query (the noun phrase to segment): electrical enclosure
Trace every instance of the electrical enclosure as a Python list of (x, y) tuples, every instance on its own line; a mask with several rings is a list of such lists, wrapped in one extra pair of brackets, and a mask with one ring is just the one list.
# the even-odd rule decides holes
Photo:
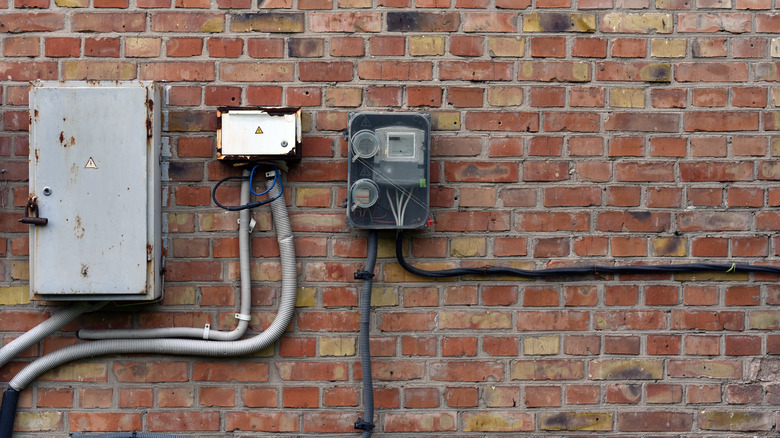
[(32, 83), (30, 94), (30, 140), (29, 183), (31, 200), (37, 203), (38, 216), (49, 221), (43, 225), (30, 225), (30, 292), (33, 299), (58, 300), (147, 300), (159, 298), (161, 289), (161, 257), (160, 90), (154, 83), (146, 81), (120, 82), (37, 82)]
[(218, 112), (217, 147), (218, 159), (236, 161), (253, 161), (267, 159), (275, 159), (296, 160), (301, 158), (301, 141), (302, 133), (300, 108), (220, 108)]
[(349, 114), (348, 134), (348, 176), (347, 223), (351, 228), (372, 229), (411, 229), (424, 227), (428, 223), (429, 213), (430, 114), (425, 113), (385, 113), (357, 112)]

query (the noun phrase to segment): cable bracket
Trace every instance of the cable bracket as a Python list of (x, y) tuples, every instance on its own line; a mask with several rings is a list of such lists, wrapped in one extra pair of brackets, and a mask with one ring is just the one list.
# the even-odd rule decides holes
[(247, 321), (251, 321), (251, 315), (247, 314), (243, 314), (237, 313), (236, 312), (235, 317), (238, 320)]
[(202, 338), (205, 340), (209, 340), (210, 325), (211, 324), (205, 324)]
[(359, 270), (354, 273), (354, 279), (370, 280), (370, 279), (374, 278), (374, 274), (371, 272), (364, 270)]
[(373, 430), (375, 426), (374, 423), (366, 422), (361, 418), (359, 417), (357, 421), (355, 422), (354, 427), (355, 429), (366, 430), (364, 431), (369, 431)]

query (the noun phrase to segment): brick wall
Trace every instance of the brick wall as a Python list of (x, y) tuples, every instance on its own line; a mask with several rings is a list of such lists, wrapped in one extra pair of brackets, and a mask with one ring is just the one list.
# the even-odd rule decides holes
[[(290, 168), (285, 185), (300, 265), (298, 310), (286, 338), (253, 357), (227, 360), (147, 356), (99, 358), (62, 366), (22, 392), (18, 437), (65, 437), (72, 431), (171, 431), (198, 437), (261, 437), (338, 432), (348, 436), (362, 408), (358, 347), (358, 284), (351, 276), (363, 264), (365, 234), (345, 227), (346, 145), (342, 138), (349, 110), (430, 110), (434, 125), (431, 169), (434, 230), (412, 233), (407, 254), (431, 268), (493, 264), (529, 268), (591, 263), (778, 263), (780, 188), (780, 135), (779, 89), (780, 17), (769, 0), (439, 0), (214, 0), (0, 0), (0, 88), (2, 107), (0, 210), (0, 328), (6, 343), (45, 318), (50, 308), (27, 301), (27, 227), (17, 223), (27, 194), (27, 92), (30, 79), (137, 79), (166, 81), (165, 130), (167, 173), (165, 206), (167, 261), (164, 302), (135, 308), (114, 307), (70, 325), (0, 371), (5, 382), (34, 357), (77, 342), (75, 329), (211, 325), (230, 330), (238, 294), (236, 216), (212, 206), (209, 195), (213, 182), (236, 171), (214, 159), (217, 105), (303, 106), (305, 127), (304, 160)], [(378, 436), (492, 436), (501, 431), (517, 435), (723, 436), (776, 434), (780, 359), (780, 291), (775, 276), (711, 274), (603, 276), (535, 281), (506, 278), (428, 281), (405, 274), (393, 258), (393, 233), (381, 234), (372, 328)], [(257, 209), (253, 248), (253, 331), (268, 325), (278, 304), (279, 261), (268, 209)], [(237, 202), (235, 187), (225, 197)]]

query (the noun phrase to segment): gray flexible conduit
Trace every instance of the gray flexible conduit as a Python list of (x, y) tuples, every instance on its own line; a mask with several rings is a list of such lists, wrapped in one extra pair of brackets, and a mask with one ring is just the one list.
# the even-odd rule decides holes
[(377, 230), (371, 230), (368, 237), (367, 254), (361, 300), (360, 343), (363, 382), (364, 402), (364, 418), (359, 418), (355, 428), (365, 425), (361, 438), (367, 438), (372, 435), (374, 426), (373, 420), (374, 416), (374, 399), (370, 347), (370, 336), (371, 298), (373, 282), (373, 275), (376, 263), (378, 244), (378, 234)]
[[(0, 437), (6, 438), (11, 436), (16, 409), (18, 393), (44, 372), (63, 364), (76, 360), (110, 354), (119, 354), (142, 353), (222, 357), (245, 355), (259, 351), (275, 342), (285, 331), (292, 317), (297, 293), (297, 273), (293, 239), (284, 197), (280, 196), (270, 203), (277, 234), (282, 268), (282, 293), (277, 316), (266, 330), (251, 338), (228, 342), (182, 339), (130, 339), (100, 340), (66, 347), (44, 356), (34, 361), (22, 370), (9, 382), (9, 386), (3, 394), (3, 402), (0, 411)], [(273, 181), (268, 181), (267, 186), (271, 189), (269, 194), (272, 198), (280, 194), (280, 188), (273, 185)]]
[[(240, 307), (237, 325), (232, 331), (211, 330), (209, 326), (205, 328), (176, 327), (149, 329), (123, 330), (79, 330), (78, 337), (85, 339), (120, 339), (169, 338), (198, 338), (221, 341), (233, 341), (241, 338), (247, 331), (249, 324), (249, 317), (251, 302), (250, 251), (250, 209), (244, 209), (239, 211), (239, 231), (240, 287)], [(250, 202), (250, 189), (249, 170), (244, 170), (243, 175), (246, 179), (241, 183), (240, 204), (244, 205)]]
[[(376, 264), (378, 244), (378, 232), (370, 229), (367, 244), (367, 256), (364, 270), (355, 273), (355, 278), (363, 279), (363, 284), (361, 298), (360, 338), (359, 342), (361, 355), (362, 375), (364, 398), (364, 418), (358, 418), (354, 428), (363, 430), (359, 438), (370, 438), (375, 426), (373, 422), (374, 414), (374, 404), (373, 381), (371, 371), (370, 336), (371, 296), (373, 281), (373, 274)], [(298, 438), (333, 438), (329, 437), (303, 436), (298, 436)]]
[(4, 365), (17, 356), (18, 354), (52, 334), (84, 313), (90, 312), (98, 309), (104, 306), (105, 302), (96, 303), (84, 302), (79, 302), (58, 310), (47, 319), (32, 329), (26, 332), (0, 349), (0, 368)]

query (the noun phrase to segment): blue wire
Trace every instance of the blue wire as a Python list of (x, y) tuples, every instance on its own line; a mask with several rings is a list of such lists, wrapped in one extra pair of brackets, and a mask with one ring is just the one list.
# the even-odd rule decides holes
[[(253, 188), (253, 180), (255, 171), (259, 166), (254, 166), (251, 171), (249, 179), (250, 185), (250, 192), (256, 196), (261, 196), (266, 194), (276, 185), (277, 181), (280, 181), (280, 173), (278, 169), (279, 168), (275, 168), (275, 172), (273, 185), (266, 190), (260, 193), (255, 192)], [(281, 186), (281, 181), (280, 184)]]

